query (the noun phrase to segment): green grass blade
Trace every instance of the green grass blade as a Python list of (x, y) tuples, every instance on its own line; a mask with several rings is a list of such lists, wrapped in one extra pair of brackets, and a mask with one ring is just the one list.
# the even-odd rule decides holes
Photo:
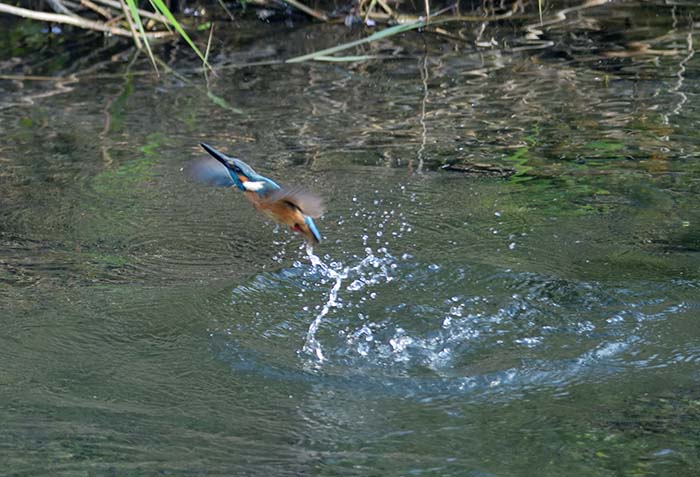
[(327, 56), (323, 55), (319, 56), (318, 55), (314, 57), (314, 61), (337, 62), (355, 62), (364, 61), (381, 58), (380, 56), (374, 55), (358, 55), (336, 56)]
[(126, 0), (127, 5), (133, 21), (136, 25), (141, 35), (150, 59), (157, 73), (158, 73), (157, 65), (149, 43), (148, 38), (146, 34), (138, 11), (138, 7), (136, 3), (137, 0)]
[(224, 99), (216, 95), (210, 91), (207, 91), (207, 97), (216, 105), (222, 108), (230, 111), (237, 114), (245, 114), (240, 108), (236, 108), (231, 105)]
[(420, 28), (425, 26), (425, 21), (420, 20), (415, 22), (396, 25), (374, 33), (369, 36), (364, 38), (312, 53), (296, 57), (286, 60), (286, 63), (296, 63), (326, 57), (335, 53), (346, 50), (350, 48), (382, 39), (404, 32)]
[(159, 11), (162, 15), (168, 19), (168, 20), (178, 33), (190, 46), (200, 58), (205, 66), (208, 66), (207, 60), (199, 49), (176, 19), (172, 13), (162, 0), (150, 0), (155, 9)]

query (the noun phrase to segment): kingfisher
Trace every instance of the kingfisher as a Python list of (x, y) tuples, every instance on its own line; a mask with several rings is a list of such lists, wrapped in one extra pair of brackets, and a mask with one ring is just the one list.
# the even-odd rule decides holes
[(244, 192), (246, 197), (256, 209), (277, 222), (288, 226), (291, 230), (300, 234), (311, 244), (320, 242), (321, 236), (314, 222), (313, 218), (319, 218), (324, 212), (323, 200), (317, 195), (298, 187), (284, 188), (271, 179), (259, 174), (251, 167), (240, 159), (228, 156), (205, 143), (200, 143), (201, 147), (211, 155), (215, 161), (209, 158), (196, 161), (189, 167), (188, 173), (191, 178), (207, 184), (222, 187), (235, 187)]

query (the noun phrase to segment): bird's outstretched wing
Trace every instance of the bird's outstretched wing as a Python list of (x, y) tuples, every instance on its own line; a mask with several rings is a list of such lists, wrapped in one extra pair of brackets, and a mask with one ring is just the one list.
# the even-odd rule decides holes
[(325, 208), (323, 204), (323, 199), (319, 196), (304, 189), (299, 187), (292, 187), (288, 188), (282, 188), (271, 192), (265, 196), (264, 200), (268, 202), (284, 201), (289, 203), (300, 210), (304, 214), (311, 217), (316, 218), (320, 217), (325, 212)]
[(187, 175), (190, 179), (210, 185), (221, 187), (230, 187), (236, 185), (230, 174), (229, 170), (221, 163), (214, 159), (207, 158), (205, 159), (197, 160), (190, 163), (185, 169)]

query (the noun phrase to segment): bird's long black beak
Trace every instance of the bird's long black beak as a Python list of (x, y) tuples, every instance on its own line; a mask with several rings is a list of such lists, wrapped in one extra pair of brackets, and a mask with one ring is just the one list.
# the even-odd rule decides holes
[(212, 147), (205, 143), (200, 143), (200, 146), (206, 151), (213, 157), (221, 163), (228, 168), (230, 163), (229, 158), (224, 154)]

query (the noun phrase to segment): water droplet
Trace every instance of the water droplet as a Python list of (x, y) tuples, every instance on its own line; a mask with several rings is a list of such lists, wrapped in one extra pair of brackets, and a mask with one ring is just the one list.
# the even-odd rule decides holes
[(451, 316), (461, 317), (462, 315), (463, 309), (463, 305), (458, 305), (460, 306), (452, 307), (451, 307), (449, 312)]
[(616, 315), (606, 320), (609, 323), (620, 323), (624, 322), (624, 317), (620, 315)]
[(365, 285), (363, 281), (359, 279), (357, 279), (347, 286), (346, 290), (351, 291), (355, 291), (359, 290), (365, 286), (363, 285)]
[(542, 337), (525, 337), (527, 338), (517, 339), (516, 338), (515, 343), (518, 344), (531, 348), (534, 347), (542, 341)]

